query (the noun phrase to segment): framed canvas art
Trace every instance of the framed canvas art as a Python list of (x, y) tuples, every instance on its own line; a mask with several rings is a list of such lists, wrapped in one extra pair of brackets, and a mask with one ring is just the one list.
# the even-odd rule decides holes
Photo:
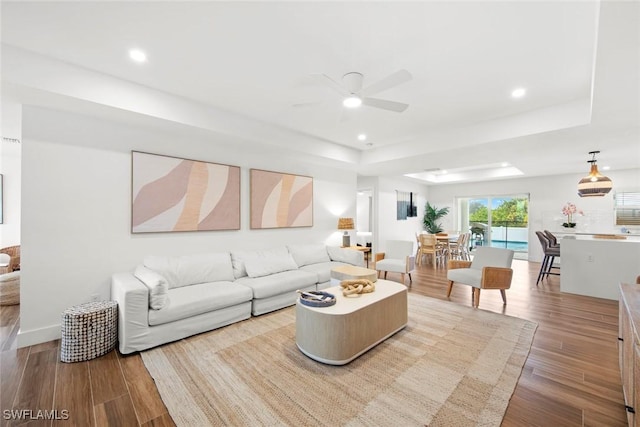
[(240, 230), (240, 167), (179, 158), (142, 152), (132, 151), (132, 233), (191, 231), (218, 230)]
[(254, 169), (250, 169), (250, 229), (301, 227), (313, 227), (313, 177)]
[(3, 224), (3, 176), (4, 175), (0, 174), (0, 224)]

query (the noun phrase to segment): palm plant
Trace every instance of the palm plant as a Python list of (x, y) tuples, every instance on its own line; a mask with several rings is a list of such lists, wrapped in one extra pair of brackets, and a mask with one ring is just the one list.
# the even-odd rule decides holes
[(439, 209), (427, 202), (425, 208), (425, 213), (423, 219), (423, 223), (425, 230), (432, 234), (435, 234), (443, 231), (442, 227), (437, 221), (449, 213), (449, 209), (450, 208), (446, 207)]

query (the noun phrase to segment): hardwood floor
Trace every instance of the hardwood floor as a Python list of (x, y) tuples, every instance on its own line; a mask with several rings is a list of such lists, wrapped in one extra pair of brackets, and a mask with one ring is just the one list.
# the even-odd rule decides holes
[[(512, 287), (507, 292), (508, 305), (503, 306), (499, 291), (484, 290), (481, 295), (479, 308), (531, 320), (538, 324), (531, 350), (503, 421), (502, 426), (625, 426), (626, 421), (618, 362), (617, 342), (618, 304), (614, 301), (559, 293), (559, 276), (551, 277), (536, 287), (535, 282), (540, 264), (515, 260)], [(174, 425), (139, 354), (124, 356), (115, 351), (92, 361), (68, 364), (59, 362), (59, 340), (19, 349), (15, 349), (19, 317), (19, 306), (0, 307), (0, 400), (2, 412), (1, 425), (22, 425), (26, 421), (6, 420), (7, 410), (32, 410), (35, 417), (38, 410), (56, 410), (59, 419), (68, 414), (69, 420), (29, 422), (33, 425), (120, 426), (169, 426)], [(423, 264), (413, 275), (411, 292), (446, 300), (446, 270)], [(471, 306), (471, 293), (468, 286), (454, 285), (450, 303)], [(400, 277), (389, 274), (388, 279), (400, 281)]]

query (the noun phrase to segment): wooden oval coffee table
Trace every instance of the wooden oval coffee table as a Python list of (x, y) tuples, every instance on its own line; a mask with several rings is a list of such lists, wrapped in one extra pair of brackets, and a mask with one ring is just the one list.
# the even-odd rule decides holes
[(405, 327), (408, 321), (407, 308), (407, 288), (403, 284), (385, 280), (377, 280), (375, 292), (354, 296), (344, 297), (340, 285), (323, 290), (336, 296), (336, 305), (320, 308), (303, 305), (298, 301), (296, 305), (296, 343), (301, 352), (314, 360), (331, 365), (343, 365), (348, 363)]
[(342, 266), (336, 267), (331, 270), (331, 279), (337, 280), (337, 281), (353, 279), (366, 279), (376, 283), (377, 279), (377, 271), (361, 267), (349, 265)]

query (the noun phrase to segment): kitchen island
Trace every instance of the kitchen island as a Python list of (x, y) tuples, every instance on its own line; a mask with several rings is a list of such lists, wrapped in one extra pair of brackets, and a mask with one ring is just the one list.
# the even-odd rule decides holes
[(636, 278), (640, 273), (640, 237), (629, 235), (593, 235), (578, 234), (574, 235), (564, 235), (559, 241), (561, 245), (561, 261), (560, 290), (564, 292), (608, 299), (619, 300), (619, 283), (635, 283)]

